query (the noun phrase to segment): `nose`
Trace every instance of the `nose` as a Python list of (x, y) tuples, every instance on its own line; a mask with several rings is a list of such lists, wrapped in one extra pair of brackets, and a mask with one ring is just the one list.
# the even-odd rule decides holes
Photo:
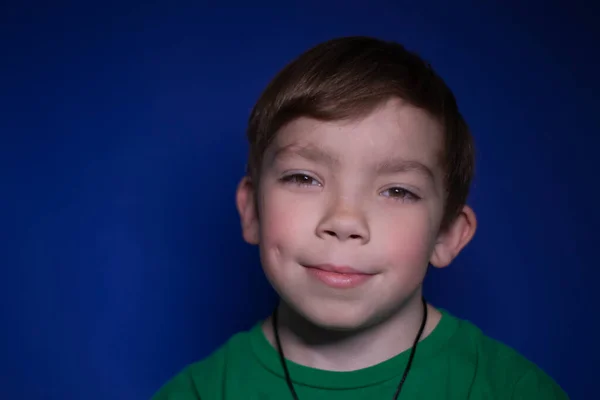
[(368, 225), (363, 212), (356, 206), (351, 205), (347, 202), (339, 202), (332, 207), (328, 211), (318, 224), (316, 234), (322, 239), (335, 238), (340, 241), (355, 241), (360, 244), (365, 244), (369, 242), (370, 238)]

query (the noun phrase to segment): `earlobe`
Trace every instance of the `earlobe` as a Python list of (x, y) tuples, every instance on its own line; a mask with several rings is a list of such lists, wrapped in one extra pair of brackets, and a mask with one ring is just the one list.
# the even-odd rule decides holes
[(465, 205), (458, 216), (448, 228), (438, 236), (430, 261), (434, 267), (441, 268), (448, 266), (452, 261), (472, 239), (475, 233), (477, 225), (476, 217), (474, 212), (469, 206)]
[(236, 204), (240, 217), (243, 237), (246, 242), (255, 245), (259, 243), (259, 223), (256, 210), (255, 199), (254, 186), (250, 178), (246, 176), (242, 179), (238, 185), (236, 193)]

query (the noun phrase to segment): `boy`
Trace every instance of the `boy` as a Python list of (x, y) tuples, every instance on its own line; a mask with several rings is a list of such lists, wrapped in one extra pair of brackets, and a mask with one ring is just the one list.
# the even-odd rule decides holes
[(188, 367), (160, 390), (155, 400), (194, 399), (210, 400), (233, 399), (451, 399), (564, 399), (568, 398), (546, 374), (511, 349), (483, 335), (476, 327), (426, 303), (422, 296), (422, 283), (429, 265), (445, 268), (471, 240), (476, 228), (476, 215), (466, 203), (474, 162), (472, 138), (449, 88), (424, 61), (398, 44), (359, 36), (328, 41), (311, 49), (283, 69), (268, 86), (251, 113), (248, 129), (250, 148), (248, 175), (239, 184), (236, 197), (244, 240), (259, 247), (264, 272), (282, 300), (271, 316), (248, 331), (237, 334), (208, 358)]

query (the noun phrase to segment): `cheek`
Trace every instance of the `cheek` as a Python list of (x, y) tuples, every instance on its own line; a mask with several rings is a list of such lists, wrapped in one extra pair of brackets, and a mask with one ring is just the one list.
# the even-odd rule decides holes
[(425, 267), (429, 260), (434, 238), (431, 221), (427, 210), (423, 209), (407, 210), (396, 212), (394, 215), (387, 214), (384, 218), (379, 218), (377, 232), (380, 237), (381, 252), (386, 256), (386, 264), (393, 265), (400, 265), (407, 268), (416, 267), (420, 266)]
[(314, 226), (315, 204), (311, 206), (311, 202), (301, 201), (290, 196), (286, 196), (285, 193), (279, 193), (275, 190), (269, 194), (261, 206), (260, 222), (261, 248), (267, 257), (286, 257), (299, 245), (298, 240), (305, 237), (313, 230)]

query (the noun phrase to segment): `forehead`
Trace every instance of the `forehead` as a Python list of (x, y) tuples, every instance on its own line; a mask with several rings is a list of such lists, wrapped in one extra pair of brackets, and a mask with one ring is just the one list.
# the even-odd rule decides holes
[(317, 149), (342, 162), (357, 164), (375, 159), (401, 158), (422, 163), (433, 170), (439, 169), (443, 146), (442, 130), (437, 121), (424, 111), (397, 99), (391, 99), (364, 117), (350, 120), (336, 121), (322, 121), (304, 117), (296, 119), (287, 124), (278, 132), (270, 152), (271, 158), (293, 154), (296, 149)]

